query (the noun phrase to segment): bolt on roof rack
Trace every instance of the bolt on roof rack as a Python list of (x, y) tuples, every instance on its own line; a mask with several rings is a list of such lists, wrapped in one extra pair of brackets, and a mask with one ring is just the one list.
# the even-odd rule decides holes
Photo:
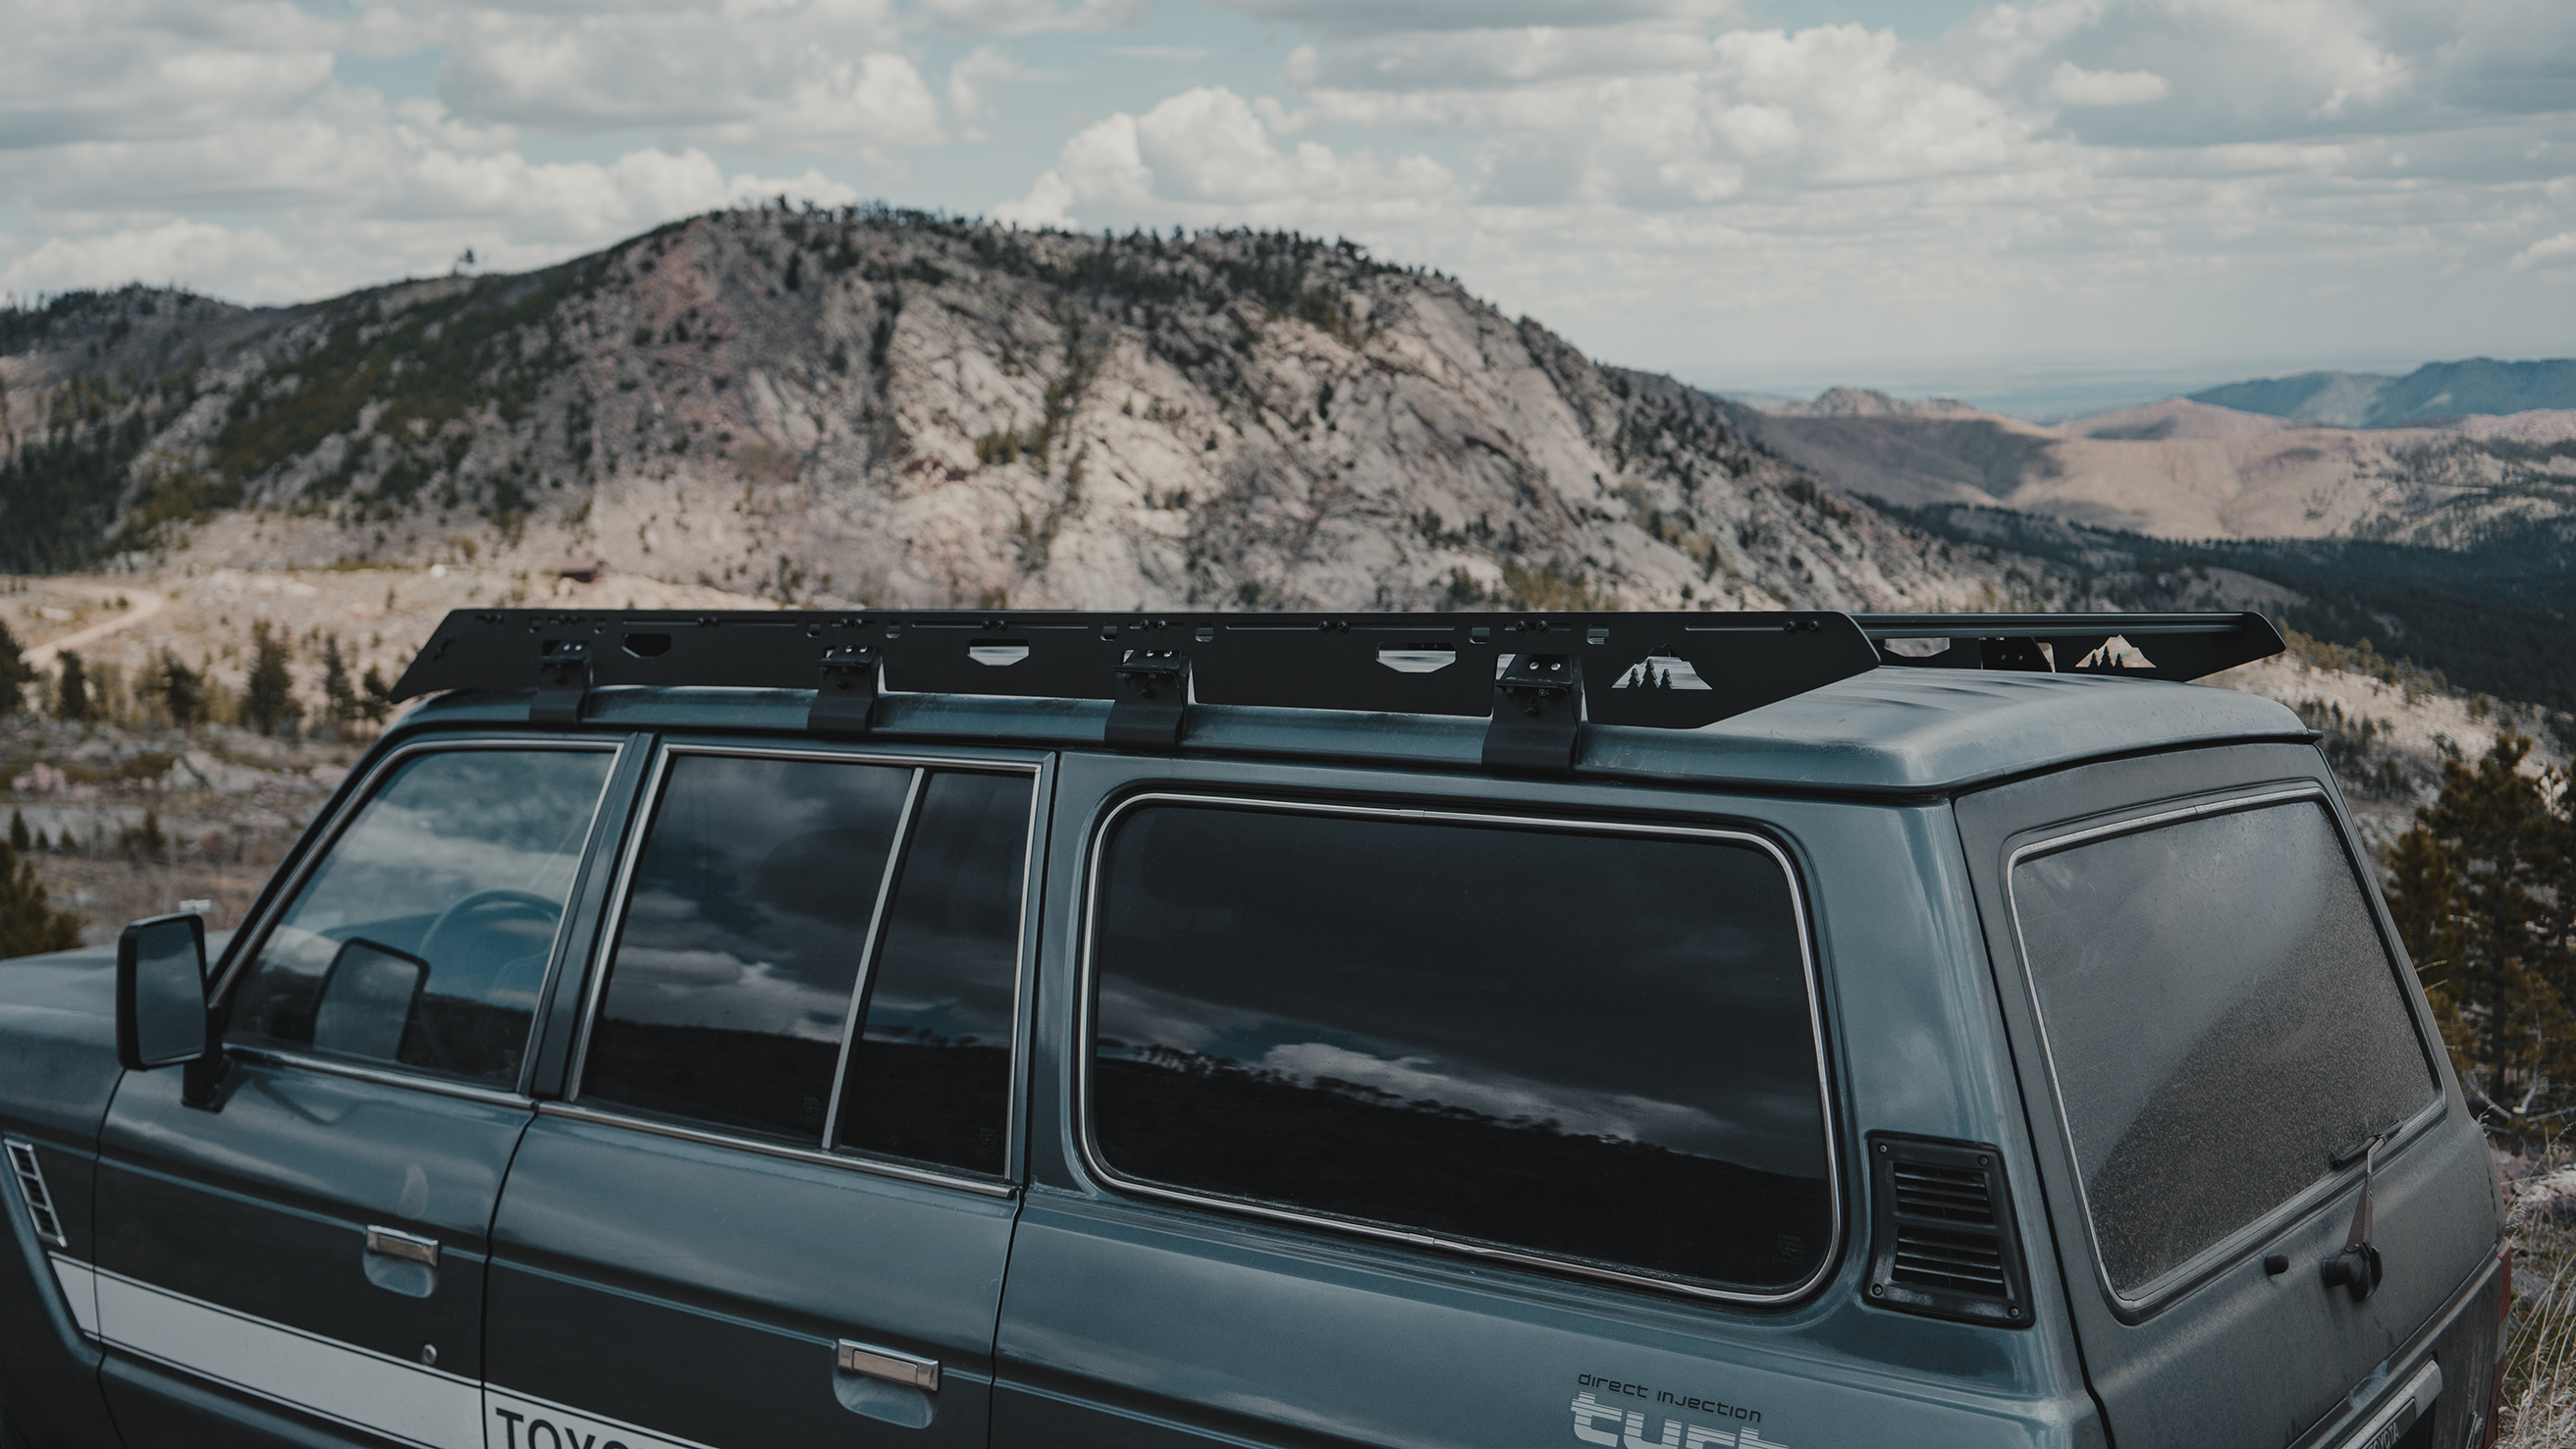
[[(1881, 666), (2007, 669), (2185, 680), (2281, 652), (2281, 635), (2259, 614), (1849, 614), (1813, 611), (1720, 613), (1152, 614), (932, 611), (637, 611), (457, 610), (445, 619), (394, 688), (395, 700), (443, 690), (534, 690), (533, 723), (577, 723), (590, 690), (617, 685), (814, 690), (807, 729), (821, 735), (865, 736), (880, 692), (1112, 700), (1104, 741), (1121, 748), (1173, 751), (1191, 704), (1249, 705), (1490, 718), (1483, 758), (1492, 769), (1568, 770), (1585, 723), (1695, 729)], [(1917, 658), (1886, 647), (1899, 639), (1946, 639), (1942, 651)]]

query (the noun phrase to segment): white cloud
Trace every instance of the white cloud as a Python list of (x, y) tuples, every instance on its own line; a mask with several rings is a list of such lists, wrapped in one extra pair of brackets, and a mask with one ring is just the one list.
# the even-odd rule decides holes
[(2060, 62), (2046, 89), (2047, 98), (2065, 106), (2126, 106), (2142, 104), (2164, 98), (2172, 89), (2164, 77), (2148, 71), (2087, 71), (2069, 62)]
[(1030, 225), (1071, 223), (1075, 215), (1092, 224), (1132, 224), (1143, 219), (1240, 219), (1262, 224), (1319, 224), (1315, 218), (1407, 214), (1460, 199), (1458, 186), (1447, 169), (1419, 155), (1383, 164), (1370, 152), (1341, 155), (1311, 140), (1284, 151), (1272, 141), (1268, 126), (1249, 104), (1229, 89), (1197, 88), (1168, 98), (1141, 117), (1120, 113), (1085, 128), (1066, 143), (1055, 166), (1038, 178), (1027, 195), (994, 208), (995, 218)]
[(2536, 268), (2576, 267), (2576, 231), (2566, 231), (2534, 243), (2515, 255), (2510, 266), (2517, 271)]
[(1005, 36), (1061, 31), (1098, 31), (1133, 25), (1146, 11), (1151, 0), (1078, 0), (1070, 5), (1059, 4), (1057, 0), (923, 0), (923, 9), (946, 27), (975, 34)]
[(213, 277), (292, 276), (298, 270), (296, 254), (265, 230), (237, 230), (200, 221), (173, 218), (154, 225), (87, 236), (52, 236), (25, 255), (0, 259), (0, 293), (30, 294), (88, 288), (108, 288), (135, 281), (156, 284)]
[(983, 139), (977, 125), (989, 115), (988, 88), (999, 82), (1021, 79), (1028, 74), (1024, 67), (1001, 51), (997, 45), (981, 45), (952, 65), (947, 83), (947, 98), (951, 114), (969, 140)]
[(845, 147), (876, 151), (938, 139), (937, 104), (910, 58), (901, 51), (902, 26), (883, 0), (773, 0), (758, 4), (635, 7), (574, 13), (477, 9), (459, 12), (437, 27), (443, 54), (439, 87), (443, 101), (464, 116), (574, 134), (650, 127), (677, 139), (774, 149)]

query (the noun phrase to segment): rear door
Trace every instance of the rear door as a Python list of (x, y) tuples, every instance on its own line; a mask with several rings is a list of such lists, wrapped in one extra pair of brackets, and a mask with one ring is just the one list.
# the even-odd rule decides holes
[[(2470, 1118), (2319, 755), (2301, 746), (2249, 746), (2085, 767), (1968, 796), (1957, 808), (2057, 1232), (2056, 1249), (2091, 1382), (2117, 1443), (2276, 1446), (2343, 1434), (2410, 1386), (2436, 1409), (2428, 1443), (2457, 1444), (2484, 1402), (2494, 1313), (2460, 1311), (2494, 1251), (2498, 1228), (2482, 1140)], [(2327, 1279), (2353, 1230), (2367, 1172), (2380, 1274), (2367, 1298)]]
[(497, 1222), (490, 1300), (488, 1442), (502, 1449), (803, 1444), (981, 1449), (986, 1442), (994, 1326), (1018, 1196), (1013, 1122), (1033, 834), (1044, 801), (1041, 761), (1031, 756), (908, 758), (864, 750), (787, 750), (710, 743), (672, 745), (659, 761), (648, 822), (628, 859), (569, 1100), (547, 1103), (512, 1164)]
[(97, 1198), (95, 1301), (109, 1404), (129, 1444), (201, 1446), (284, 1442), (480, 1446), (484, 1275), (490, 1222), (504, 1172), (532, 1110), (522, 1087), (537, 1006), (577, 926), (576, 886), (610, 820), (615, 745), (490, 739), (419, 745), (388, 757), (253, 939), (229, 989), (226, 1076), (210, 1106), (183, 1103), (179, 1070), (126, 1074), (102, 1128)]
[[(1183, 1445), (1650, 1446), (1679, 1449), (2017, 1443), (2082, 1416), (2051, 1387), (2068, 1381), (2050, 1334), (1895, 1316), (1864, 1297), (1867, 1255), (1851, 1251), (1848, 1147), (1835, 1115), (1827, 966), (1810, 931), (1809, 863), (1829, 859), (1861, 892), (1841, 939), (1933, 975), (1940, 928), (1926, 917), (1904, 821), (1885, 809), (1716, 798), (1679, 791), (1229, 762), (1067, 756), (1060, 785), (1048, 955), (1044, 967), (1029, 1198), (1015, 1239), (1000, 1339), (994, 1449), (1177, 1449)], [(1958, 1136), (1975, 1086), (1962, 1082), (1882, 1124)], [(1959, 994), (1912, 984), (1893, 992), (1901, 1015)]]

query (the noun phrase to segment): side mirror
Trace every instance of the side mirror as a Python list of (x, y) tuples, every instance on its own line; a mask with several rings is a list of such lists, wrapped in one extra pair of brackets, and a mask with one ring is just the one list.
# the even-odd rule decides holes
[(320, 985), (312, 1037), (316, 1050), (392, 1062), (417, 1009), (417, 1000), (430, 969), (427, 961), (363, 938), (350, 938), (341, 946)]
[(116, 1031), (119, 1062), (128, 1070), (146, 1070), (203, 1059), (211, 1038), (208, 1006), (205, 995), (206, 959), (202, 916), (189, 914), (158, 917), (132, 923), (123, 928), (118, 945), (116, 987)]

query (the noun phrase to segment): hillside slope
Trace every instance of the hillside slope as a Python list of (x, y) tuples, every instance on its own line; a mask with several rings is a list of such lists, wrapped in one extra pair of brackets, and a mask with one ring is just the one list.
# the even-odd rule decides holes
[(1533, 321), (1510, 322), (1445, 278), (1378, 265), (1352, 246), (1248, 233), (1113, 238), (1020, 232), (912, 214), (765, 210), (705, 215), (543, 273), (414, 281), (297, 308), (248, 310), (137, 288), (0, 316), (0, 568), (53, 569), (122, 558), (131, 566), (265, 568), (478, 557), (527, 569), (580, 553), (620, 571), (788, 601), (918, 607), (1578, 607), (1962, 606), (1995, 597), (1996, 571), (1827, 493), (1741, 436), (1725, 405), (1670, 380), (1596, 365)]
[(2576, 442), (2507, 419), (2473, 418), (2466, 426), (2359, 429), (2316, 426), (2181, 398), (2049, 427), (1953, 404), (1821, 405), (1839, 391), (1814, 404), (1743, 414), (1744, 426), (1767, 445), (1840, 489), (1906, 506), (1965, 504), (2008, 507), (2058, 520), (2169, 539), (2346, 538), (2467, 549), (2503, 532), (2576, 521)]
[(2576, 359), (2513, 362), (2477, 358), (2453, 362), (2429, 363), (2403, 376), (2341, 372), (2316, 372), (2223, 385), (2191, 394), (2189, 400), (2241, 411), (2345, 427), (2391, 427), (2473, 415), (2508, 415), (2527, 411), (2576, 409)]

